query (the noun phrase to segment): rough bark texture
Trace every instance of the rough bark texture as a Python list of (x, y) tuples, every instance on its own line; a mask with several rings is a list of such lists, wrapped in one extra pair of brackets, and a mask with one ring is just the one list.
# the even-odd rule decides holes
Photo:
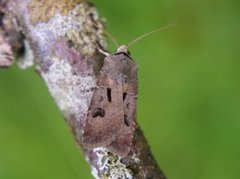
[[(105, 38), (102, 31), (103, 23), (94, 6), (83, 0), (52, 0), (48, 1), (38, 0), (0, 0), (0, 67), (7, 67), (12, 64), (14, 55), (18, 57), (18, 63), (20, 67), (25, 68), (34, 65), (46, 84), (51, 94), (71, 129), (78, 144), (82, 147), (81, 140), (83, 127), (86, 121), (86, 116), (94, 90), (96, 86), (96, 80), (102, 66), (104, 57), (97, 49), (99, 47), (106, 48)], [(103, 146), (95, 148), (83, 148), (86, 158), (90, 165), (95, 178), (125, 178), (164, 179), (166, 178), (157, 165), (150, 151), (150, 149), (140, 129), (136, 125), (131, 151), (128, 156), (123, 157), (109, 151), (107, 147)]]

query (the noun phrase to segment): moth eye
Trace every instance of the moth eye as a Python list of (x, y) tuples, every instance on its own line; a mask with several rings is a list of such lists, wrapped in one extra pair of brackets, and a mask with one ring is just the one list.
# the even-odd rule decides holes
[(111, 94), (111, 89), (109, 88), (107, 88), (107, 97), (109, 102), (111, 102), (112, 99)]
[(100, 117), (104, 117), (105, 115), (105, 111), (101, 108), (97, 108), (93, 110), (92, 115), (93, 118), (100, 116)]
[(129, 125), (128, 116), (126, 115), (124, 115), (124, 121), (125, 125), (129, 127)]
[(127, 94), (125, 91), (123, 94), (123, 102), (126, 98)]

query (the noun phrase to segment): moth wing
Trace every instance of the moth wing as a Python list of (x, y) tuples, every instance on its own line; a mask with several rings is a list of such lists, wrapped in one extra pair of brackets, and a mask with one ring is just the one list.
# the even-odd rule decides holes
[(124, 125), (121, 133), (117, 136), (116, 140), (113, 141), (108, 148), (115, 153), (121, 156), (125, 157), (129, 154), (133, 141), (134, 134), (136, 126), (136, 115), (137, 95), (137, 66), (133, 61), (129, 61), (129, 67), (130, 65), (128, 76), (126, 83), (123, 83), (122, 99), (123, 101), (124, 121)]
[(136, 128), (136, 94), (128, 93), (126, 91), (125, 96), (126, 94), (124, 101), (124, 126), (123, 126), (121, 134), (119, 134), (114, 142), (111, 143), (109, 147), (110, 150), (119, 155), (125, 157), (129, 152), (130, 151), (133, 140), (135, 128)]
[(83, 145), (88, 148), (92, 148), (102, 146), (106, 146), (113, 142), (122, 131), (123, 131), (124, 119), (123, 105), (119, 103), (121, 97), (122, 91), (118, 84), (114, 84), (114, 85), (106, 87), (100, 87), (95, 90), (91, 103), (89, 113), (88, 111), (87, 119), (86, 123), (84, 127), (84, 131), (82, 139)]

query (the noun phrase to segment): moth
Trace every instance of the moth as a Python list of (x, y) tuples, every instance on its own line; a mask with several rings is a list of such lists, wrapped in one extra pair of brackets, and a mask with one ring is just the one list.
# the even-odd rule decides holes
[(121, 46), (114, 54), (108, 56), (104, 59), (104, 63), (97, 80), (97, 87), (94, 92), (88, 113), (83, 135), (83, 143), (84, 147), (91, 148), (102, 146), (106, 146), (116, 154), (125, 156), (129, 151), (132, 144), (132, 140), (136, 123), (135, 121), (136, 115), (136, 109), (137, 87), (138, 83), (137, 78), (137, 65), (131, 57), (125, 46)]
[(136, 127), (136, 111), (138, 87), (137, 69), (137, 65), (130, 55), (128, 47), (145, 36), (163, 29), (161, 28), (143, 35), (133, 41), (127, 46), (124, 45), (120, 46), (114, 54), (109, 54), (102, 52), (106, 55), (104, 62), (97, 79), (97, 86), (93, 93), (93, 94), (85, 125), (83, 128), (82, 143), (84, 148), (107, 147), (112, 152), (121, 156), (126, 156), (130, 153), (132, 142), (133, 144), (134, 131)]

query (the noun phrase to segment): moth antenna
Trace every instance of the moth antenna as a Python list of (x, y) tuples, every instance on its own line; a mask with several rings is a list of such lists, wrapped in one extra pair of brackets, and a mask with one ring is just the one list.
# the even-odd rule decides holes
[(167, 26), (161, 27), (152, 31), (146, 33), (141, 35), (132, 41), (127, 45), (127, 49), (128, 48), (137, 42), (146, 37), (154, 33), (162, 31), (167, 29), (175, 25), (177, 23), (173, 23), (168, 25)]
[(97, 28), (100, 28), (106, 35), (110, 37), (112, 41), (116, 48), (120, 47), (119, 46), (118, 42), (116, 40), (108, 31), (103, 28), (99, 26), (94, 22), (91, 23)]

